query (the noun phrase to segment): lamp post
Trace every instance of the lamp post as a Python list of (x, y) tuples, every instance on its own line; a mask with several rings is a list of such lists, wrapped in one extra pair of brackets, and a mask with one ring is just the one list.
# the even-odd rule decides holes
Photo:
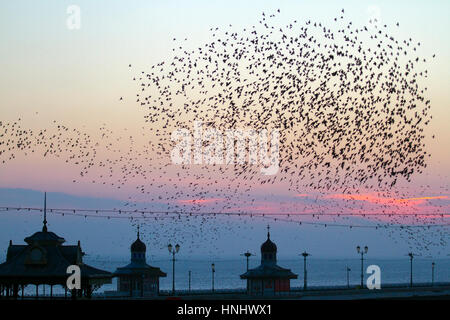
[(432, 286), (434, 286), (434, 273), (435, 267), (435, 263), (433, 260), (432, 265)]
[(347, 265), (346, 269), (347, 277), (347, 287), (350, 288), (349, 279), (349, 273), (351, 270)]
[(304, 260), (304, 290), (307, 290), (307, 274), (306, 263), (306, 259), (310, 254), (305, 251), (301, 254), (303, 256)]
[(368, 246), (365, 246), (363, 251), (360, 246), (358, 246), (356, 247), (357, 253), (361, 255), (361, 288), (365, 287), (364, 286), (364, 254), (367, 254), (368, 250)]
[(413, 261), (414, 255), (411, 251), (410, 253), (408, 253), (409, 258), (410, 256), (410, 287), (414, 286), (413, 285)]
[(242, 254), (241, 255), (241, 256), (245, 256), (246, 258), (246, 263), (247, 263), (246, 267), (246, 271), (250, 270), (249, 269), (249, 257), (253, 256), (253, 254), (248, 251)]
[[(249, 269), (249, 258), (254, 255), (248, 251), (242, 254), (241, 255), (241, 256), (245, 256), (246, 258), (246, 271), (250, 270)], [(249, 282), (247, 279), (247, 294), (249, 290)]]
[(173, 249), (173, 247), (170, 243), (168, 246), (169, 253), (172, 253), (173, 274), (172, 289), (172, 295), (175, 295), (175, 254), (179, 252), (180, 248), (180, 247), (177, 243)]
[(212, 291), (214, 294), (214, 280), (215, 268), (215, 264), (213, 263), (211, 264), (212, 274)]

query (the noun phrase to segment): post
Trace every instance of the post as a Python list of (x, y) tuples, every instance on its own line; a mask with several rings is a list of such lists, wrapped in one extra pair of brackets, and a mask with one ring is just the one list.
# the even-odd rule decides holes
[(413, 284), (413, 274), (412, 276), (413, 270), (413, 265), (412, 261), (413, 259), (411, 255), (410, 267), (411, 271), (410, 269), (410, 285), (412, 288)]
[(211, 265), (212, 269), (212, 291), (214, 294), (214, 279), (215, 269), (215, 265), (214, 263)]
[(189, 278), (188, 285), (189, 293), (191, 293), (191, 272), (189, 269)]
[(308, 289), (307, 288), (307, 277), (306, 262), (306, 254), (304, 257), (304, 290)]
[(130, 297), (134, 296), (133, 295), (133, 279), (131, 275), (129, 278), (130, 293)]
[(360, 284), (362, 290), (364, 287), (364, 254), (368, 253), (368, 246), (366, 246), (363, 248), (358, 245), (356, 248), (357, 252), (357, 253), (361, 255), (361, 282)]
[(432, 286), (434, 286), (434, 274), (435, 266), (435, 262), (432, 262)]
[(361, 252), (361, 288), (365, 287), (364, 286), (364, 273), (363, 269), (364, 270), (363, 266), (364, 262), (364, 257), (363, 259), (364, 254), (365, 253)]
[(180, 249), (180, 248), (179, 244), (177, 244), (173, 247), (170, 243), (168, 246), (168, 250), (172, 255), (172, 271), (173, 275), (172, 280), (172, 295), (175, 295), (175, 255)]
[(346, 270), (347, 272), (347, 288), (350, 288), (349, 281), (349, 272), (352, 270), (347, 266)]
[(13, 297), (16, 301), (18, 298), (18, 296), (19, 286), (17, 283), (13, 285)]
[(175, 251), (172, 252), (173, 258), (172, 257), (173, 267), (173, 273), (172, 290), (172, 295), (175, 295)]
[(246, 271), (250, 270), (249, 269), (249, 255), (246, 255)]
[(414, 254), (411, 252), (408, 254), (410, 258), (410, 287), (413, 287), (413, 260)]
[(307, 277), (306, 260), (307, 256), (311, 255), (305, 251), (302, 254), (302, 255), (304, 259), (304, 290), (307, 290)]

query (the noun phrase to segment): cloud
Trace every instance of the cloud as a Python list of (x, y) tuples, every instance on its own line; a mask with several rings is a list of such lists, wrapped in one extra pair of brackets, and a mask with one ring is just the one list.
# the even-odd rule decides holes
[(358, 201), (363, 201), (368, 202), (373, 204), (386, 205), (407, 205), (413, 202), (416, 204), (423, 203), (427, 200), (442, 199), (448, 199), (448, 196), (429, 196), (410, 198), (396, 198), (380, 197), (376, 195), (370, 194), (334, 194), (326, 196), (326, 198), (347, 200)]
[(225, 200), (222, 198), (210, 198), (208, 199), (193, 199), (177, 200), (178, 203), (183, 204), (189, 204), (193, 205), (200, 204), (204, 204), (214, 202), (219, 202)]
[(418, 201), (427, 200), (442, 199), (446, 199), (450, 198), (447, 196), (432, 196), (430, 197), (420, 197), (414, 198), (400, 199), (396, 200), (400, 202), (411, 201)]

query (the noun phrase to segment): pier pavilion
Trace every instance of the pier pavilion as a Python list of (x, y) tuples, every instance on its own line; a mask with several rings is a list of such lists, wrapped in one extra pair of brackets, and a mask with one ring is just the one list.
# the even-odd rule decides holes
[(160, 268), (151, 266), (146, 263), (146, 246), (140, 239), (139, 228), (138, 226), (137, 239), (132, 244), (130, 248), (131, 254), (131, 261), (128, 265), (119, 268), (114, 272), (114, 276), (117, 277), (117, 292), (107, 292), (107, 295), (137, 297), (145, 297), (159, 295), (159, 277), (166, 277), (166, 273), (162, 272)]
[(270, 240), (270, 231), (268, 226), (267, 240), (261, 245), (261, 262), (260, 266), (249, 270), (240, 276), (241, 279), (247, 279), (247, 288), (248, 294), (255, 295), (273, 295), (290, 292), (290, 279), (297, 279), (297, 275), (291, 272), (291, 270), (283, 268), (277, 265), (277, 247), (275, 243)]
[(63, 245), (65, 239), (48, 230), (46, 216), (46, 195), (44, 201), (44, 218), (42, 231), (39, 231), (24, 239), (26, 244), (15, 245), (10, 240), (7, 252), (6, 262), (0, 264), (0, 298), (12, 298), (17, 299), (20, 295), (23, 299), (25, 288), (30, 285), (34, 285), (36, 289), (35, 299), (39, 297), (39, 285), (50, 285), (50, 298), (53, 298), (53, 287), (59, 285), (65, 289), (65, 297), (67, 297), (67, 279), (71, 275), (67, 273), (67, 268), (72, 265), (79, 266), (81, 273), (81, 290), (75, 289), (71, 290), (71, 298), (83, 297), (90, 298), (93, 291), (102, 285), (107, 283), (111, 283), (112, 273), (95, 268), (83, 263), (83, 253), (79, 240), (77, 245)]

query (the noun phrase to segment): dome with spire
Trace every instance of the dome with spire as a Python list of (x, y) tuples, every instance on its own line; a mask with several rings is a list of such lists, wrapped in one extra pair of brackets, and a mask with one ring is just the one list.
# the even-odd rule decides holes
[(277, 247), (275, 243), (270, 240), (270, 226), (267, 226), (267, 231), (268, 229), (267, 235), (267, 239), (261, 246), (261, 264), (265, 265), (270, 264), (276, 264), (277, 258)]
[(138, 225), (137, 238), (132, 244), (131, 247), (131, 252), (146, 252), (146, 245), (140, 240), (140, 236), (139, 227)]
[(266, 252), (264, 253), (271, 252), (277, 252), (277, 247), (275, 243), (273, 242), (268, 238), (261, 246), (261, 252)]
[(267, 235), (267, 239), (261, 246), (261, 253), (276, 253), (277, 251), (277, 247), (275, 243), (270, 240), (270, 232), (268, 231)]
[(147, 264), (146, 259), (146, 246), (140, 238), (140, 227), (138, 224), (137, 229), (137, 238), (131, 245), (131, 262), (125, 266), (117, 268), (113, 275), (118, 278), (117, 283), (117, 291), (120, 295), (139, 296), (153, 296), (159, 294), (159, 278), (168, 276), (158, 268)]
[(131, 247), (131, 251), (134, 252), (145, 252), (146, 250), (146, 246), (139, 238), (134, 242), (132, 243)]
[(34, 244), (47, 245), (60, 245), (65, 242), (65, 239), (59, 236), (52, 232), (48, 231), (47, 224), (46, 198), (46, 191), (44, 194), (44, 198), (43, 221), (43, 226), (42, 231), (37, 232), (30, 236), (24, 239), (25, 242), (30, 245)]
[(277, 265), (277, 247), (275, 243), (270, 240), (270, 227), (268, 224), (267, 229), (267, 239), (261, 246), (261, 263), (257, 268), (249, 269), (239, 277), (247, 280), (247, 293), (252, 294), (266, 294), (271, 295), (276, 294), (279, 292), (286, 292), (290, 291), (290, 280), (298, 278), (296, 274), (292, 273), (290, 269), (283, 268)]

